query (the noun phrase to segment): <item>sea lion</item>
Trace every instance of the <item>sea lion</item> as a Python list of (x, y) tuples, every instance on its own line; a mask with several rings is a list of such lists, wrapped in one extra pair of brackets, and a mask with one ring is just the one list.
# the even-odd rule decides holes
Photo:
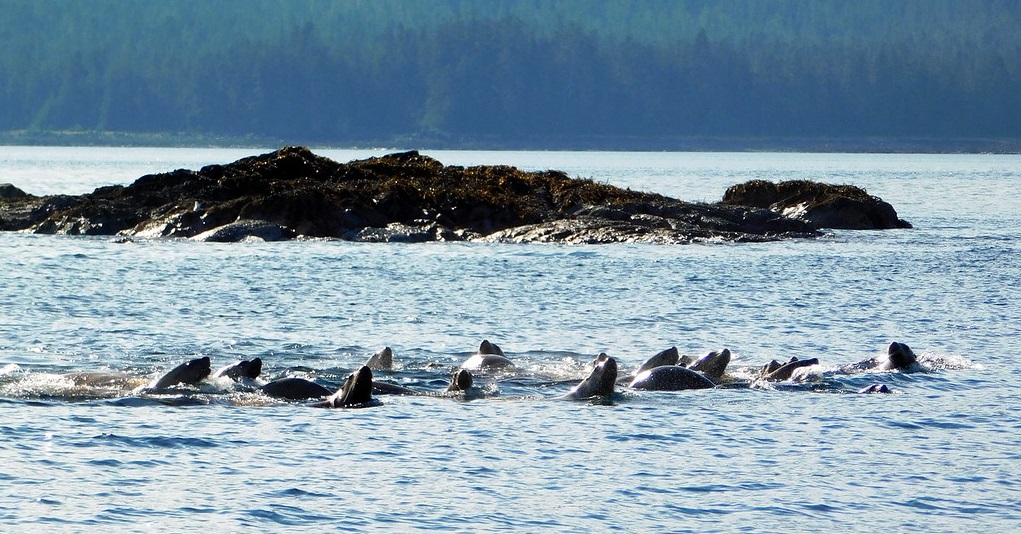
[(883, 370), (908, 369), (917, 364), (917, 358), (913, 351), (906, 344), (898, 342), (892, 342), (888, 348), (887, 356), (885, 361), (879, 363), (878, 368)]
[(371, 392), (375, 395), (421, 395), (422, 393), (407, 387), (388, 382), (380, 381), (372, 381), (373, 388)]
[[(760, 378), (765, 376), (775, 371), (780, 368), (783, 364), (779, 363), (777, 360), (773, 359), (762, 367), (760, 371)], [(795, 361), (798, 359), (796, 357), (792, 357), (791, 361)]]
[(262, 359), (257, 357), (251, 360), (243, 360), (234, 364), (224, 367), (213, 373), (213, 378), (226, 377), (236, 381), (247, 379), (255, 379), (260, 375), (262, 367)]
[(363, 364), (373, 370), (389, 370), (393, 369), (393, 350), (389, 347), (384, 347), (383, 349), (373, 355)]
[(356, 371), (350, 374), (341, 387), (335, 393), (325, 400), (310, 405), (316, 407), (337, 408), (352, 407), (370, 404), (373, 400), (372, 395), (373, 385), (371, 368), (363, 365)]
[(813, 365), (818, 365), (820, 361), (816, 358), (812, 358), (803, 360), (799, 360), (794, 356), (787, 363), (781, 364), (773, 360), (764, 366), (760, 375), (760, 380), (773, 381), (784, 381), (790, 379), (796, 369)]
[[(399, 395), (410, 396), (414, 395), (425, 396), (438, 395), (440, 394), (412, 389), (404, 386), (388, 382), (378, 381), (372, 381), (373, 387), (372, 391), (373, 395)], [(470, 372), (464, 369), (458, 369), (453, 375), (444, 393), (465, 392), (473, 386), (473, 377)]]
[(487, 340), (483, 340), (477, 352), (467, 359), (460, 367), (471, 371), (477, 371), (489, 369), (497, 369), (514, 367), (513, 362), (507, 358), (501, 348)]
[(75, 388), (85, 388), (93, 390), (98, 393), (122, 392), (126, 394), (149, 383), (149, 379), (118, 372), (78, 372), (61, 375), (66, 379), (70, 380)]
[(840, 372), (849, 374), (870, 371), (891, 371), (896, 370), (904, 372), (910, 372), (918, 370), (919, 366), (917, 358), (913, 351), (906, 344), (898, 342), (893, 342), (889, 345), (886, 357), (875, 357), (859, 362), (842, 367)]
[(251, 219), (238, 219), (238, 220), (209, 230), (196, 235), (190, 239), (197, 241), (235, 243), (253, 241), (280, 241), (292, 239), (295, 233), (293, 230), (270, 221)]
[(731, 359), (731, 354), (729, 349), (725, 348), (718, 352), (713, 351), (687, 366), (688, 369), (701, 372), (708, 378), (715, 382), (719, 382), (722, 378)]
[(332, 395), (333, 391), (319, 384), (303, 378), (291, 377), (271, 381), (258, 389), (269, 396), (293, 400), (305, 400), (315, 398), (320, 398)]
[(679, 365), (656, 367), (638, 374), (629, 385), (630, 388), (643, 390), (666, 391), (671, 391), (693, 389), (704, 389), (716, 387), (713, 382), (700, 373)]
[(873, 384), (869, 386), (858, 391), (859, 394), (882, 394), (891, 393), (891, 391), (886, 384)]
[(148, 389), (153, 390), (162, 390), (178, 384), (192, 385), (197, 383), (208, 377), (211, 373), (210, 360), (209, 356), (200, 358), (193, 359), (174, 368), (152, 384)]
[(473, 386), (473, 376), (467, 369), (460, 369), (455, 371), (445, 392), (451, 392), (466, 391)]
[(605, 397), (613, 394), (616, 383), (618, 368), (616, 360), (602, 352), (595, 360), (595, 364), (589, 375), (566, 395), (567, 398), (580, 399), (595, 397)]
[(668, 365), (677, 365), (679, 361), (680, 357), (678, 350), (675, 346), (662, 351), (652, 356), (643, 363), (635, 373), (638, 374), (656, 367)]

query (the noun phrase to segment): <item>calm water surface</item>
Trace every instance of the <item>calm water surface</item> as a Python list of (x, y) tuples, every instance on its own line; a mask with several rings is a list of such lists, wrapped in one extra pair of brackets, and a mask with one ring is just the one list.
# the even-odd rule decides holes
[[(679, 531), (1009, 531), (1021, 529), (1021, 396), (1017, 395), (1021, 280), (1021, 156), (520, 152), (437, 152), (426, 153), (447, 164), (512, 164), (529, 170), (560, 169), (577, 176), (696, 201), (717, 201), (729, 185), (752, 179), (807, 179), (859, 185), (893, 204), (915, 229), (881, 232), (835, 232), (821, 239), (760, 244), (562, 246), (440, 243), (400, 244), (309, 242), (228, 244), (0, 234), (0, 522), (8, 529), (49, 531), (250, 530)], [(61, 373), (112, 370), (152, 379), (186, 359), (209, 355), (215, 367), (258, 356), (265, 360), (264, 377), (307, 376), (333, 387), (377, 349), (393, 346), (397, 369), (377, 377), (434, 392), (484, 338), (499, 343), (519, 367), (514, 372), (478, 377), (486, 397), (471, 402), (439, 397), (382, 397), (382, 406), (358, 410), (317, 410), (212, 383), (198, 392), (176, 395), (119, 394), (71, 387)], [(730, 373), (746, 378), (771, 358), (818, 357), (823, 365), (803, 380), (770, 386), (666, 393), (619, 390), (609, 404), (558, 400), (585, 375), (593, 355), (605, 350), (630, 373), (647, 357), (672, 345), (694, 357), (726, 346), (735, 354)], [(227, 162), (266, 150), (0, 148), (0, 178), (34, 194), (83, 193), (102, 185), (129, 183), (143, 174)], [(891, 340), (908, 343), (921, 356), (923, 372), (840, 374), (838, 367), (882, 354)], [(343, 161), (386, 151), (324, 151), (319, 153)], [(888, 384), (891, 395), (854, 394), (873, 382)]]

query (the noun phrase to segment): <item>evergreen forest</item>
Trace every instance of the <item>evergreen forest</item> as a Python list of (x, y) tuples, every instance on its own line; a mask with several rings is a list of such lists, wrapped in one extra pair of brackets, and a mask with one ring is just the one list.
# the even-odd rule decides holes
[(284, 142), (341, 146), (377, 145), (422, 147), (643, 149), (850, 146), (877, 139), (896, 147), (912, 143), (936, 147), (1017, 147), (1021, 139), (1021, 0), (216, 0), (0, 0), (0, 131), (25, 135), (49, 132), (115, 132), (280, 140)]

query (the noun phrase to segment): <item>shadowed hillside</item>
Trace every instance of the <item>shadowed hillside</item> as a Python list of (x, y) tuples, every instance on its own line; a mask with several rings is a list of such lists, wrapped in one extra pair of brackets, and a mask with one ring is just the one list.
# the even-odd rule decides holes
[[(193, 138), (244, 137), (337, 145), (372, 143), (440, 147), (607, 148), (746, 148), (845, 149), (865, 145), (878, 149), (1008, 149), (1021, 139), (1021, 10), (1016, 2), (995, 0), (845, 1), (687, 0), (543, 2), (448, 0), (348, 2), (259, 0), (132, 2), (113, 1), (1, 0), (0, 127), (8, 140), (27, 142), (61, 139), (45, 132), (169, 132)], [(70, 142), (102, 138), (70, 135)]]

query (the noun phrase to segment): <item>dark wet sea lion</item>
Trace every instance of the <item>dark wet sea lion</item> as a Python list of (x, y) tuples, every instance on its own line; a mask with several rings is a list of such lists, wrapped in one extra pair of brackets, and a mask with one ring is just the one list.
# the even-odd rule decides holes
[(694, 389), (704, 389), (716, 387), (713, 382), (700, 373), (678, 365), (656, 367), (638, 374), (629, 386), (634, 389), (662, 391), (672, 391)]
[(505, 356), (503, 350), (497, 345), (488, 341), (489, 340), (483, 340), (480, 344), (478, 351), (479, 354), (492, 354), (496, 355)]
[(421, 395), (422, 393), (407, 387), (389, 382), (381, 381), (372, 381), (373, 387), (372, 393), (375, 395)]
[(373, 355), (363, 364), (373, 370), (388, 370), (393, 369), (393, 350), (389, 347), (384, 347), (383, 349)]
[(446, 390), (448, 392), (466, 391), (473, 386), (473, 376), (467, 369), (459, 369), (454, 373)]
[[(765, 376), (775, 371), (780, 368), (783, 364), (774, 359), (769, 362), (762, 367), (760, 371), (760, 378)], [(791, 361), (796, 361), (798, 358), (792, 358)]]
[(292, 400), (303, 400), (326, 397), (332, 395), (333, 391), (321, 385), (306, 379), (294, 377), (288, 377), (270, 382), (260, 388), (263, 393), (270, 396)]
[(149, 389), (156, 390), (165, 389), (178, 384), (192, 385), (197, 383), (208, 377), (211, 373), (210, 360), (209, 356), (200, 358), (193, 359), (176, 367), (155, 382)]
[(63, 376), (72, 382), (74, 386), (79, 387), (114, 389), (118, 389), (128, 391), (147, 384), (150, 380), (122, 373), (97, 372), (80, 372), (64, 374)]
[(779, 364), (775, 360), (764, 366), (760, 379), (768, 381), (784, 381), (790, 379), (794, 371), (799, 368), (819, 364), (818, 358), (813, 358), (802, 360), (792, 357), (792, 359), (784, 364)]
[(840, 371), (844, 373), (855, 373), (871, 371), (898, 371), (907, 372), (916, 371), (920, 369), (916, 355), (906, 344), (898, 342), (893, 342), (889, 345), (886, 357), (875, 357), (849, 365), (844, 366)]
[(897, 342), (892, 342), (888, 348), (888, 352), (886, 361), (880, 364), (879, 368), (885, 370), (906, 369), (917, 363), (917, 358), (913, 351), (906, 344)]
[(373, 400), (372, 395), (373, 385), (371, 368), (364, 365), (349, 375), (339, 390), (324, 401), (311, 405), (317, 407), (340, 408), (367, 405)]
[(671, 347), (652, 356), (643, 363), (635, 373), (638, 374), (656, 367), (668, 365), (677, 365), (679, 361), (680, 357), (677, 347)]
[[(373, 395), (421, 395), (425, 396), (438, 395), (437, 393), (422, 391), (413, 389), (397, 384), (381, 381), (373, 381)], [(470, 372), (464, 369), (459, 369), (453, 374), (448, 386), (443, 393), (463, 392), (470, 389), (473, 385), (473, 377)]]
[(568, 398), (580, 399), (594, 397), (603, 397), (611, 395), (614, 391), (616, 383), (618, 368), (616, 360), (602, 352), (596, 359), (594, 367), (588, 376), (570, 392), (567, 395)]
[(198, 241), (235, 243), (249, 241), (280, 241), (294, 238), (294, 232), (290, 229), (269, 221), (253, 219), (239, 219), (239, 220), (217, 227), (193, 236), (191, 239)]
[(234, 380), (253, 379), (257, 378), (261, 373), (263, 361), (258, 357), (251, 360), (243, 360), (235, 364), (222, 368), (212, 375), (214, 378), (221, 377), (227, 377)]
[(513, 362), (507, 358), (500, 347), (492, 343), (487, 340), (483, 340), (477, 352), (467, 359), (460, 367), (469, 370), (478, 370), (508, 368), (514, 366)]
[(711, 352), (687, 366), (688, 369), (703, 373), (706, 377), (715, 382), (719, 382), (722, 378), (731, 359), (731, 353), (727, 347), (718, 352), (716, 351)]
[(880, 394), (891, 393), (891, 391), (886, 384), (873, 384), (869, 386), (858, 391), (859, 394)]

